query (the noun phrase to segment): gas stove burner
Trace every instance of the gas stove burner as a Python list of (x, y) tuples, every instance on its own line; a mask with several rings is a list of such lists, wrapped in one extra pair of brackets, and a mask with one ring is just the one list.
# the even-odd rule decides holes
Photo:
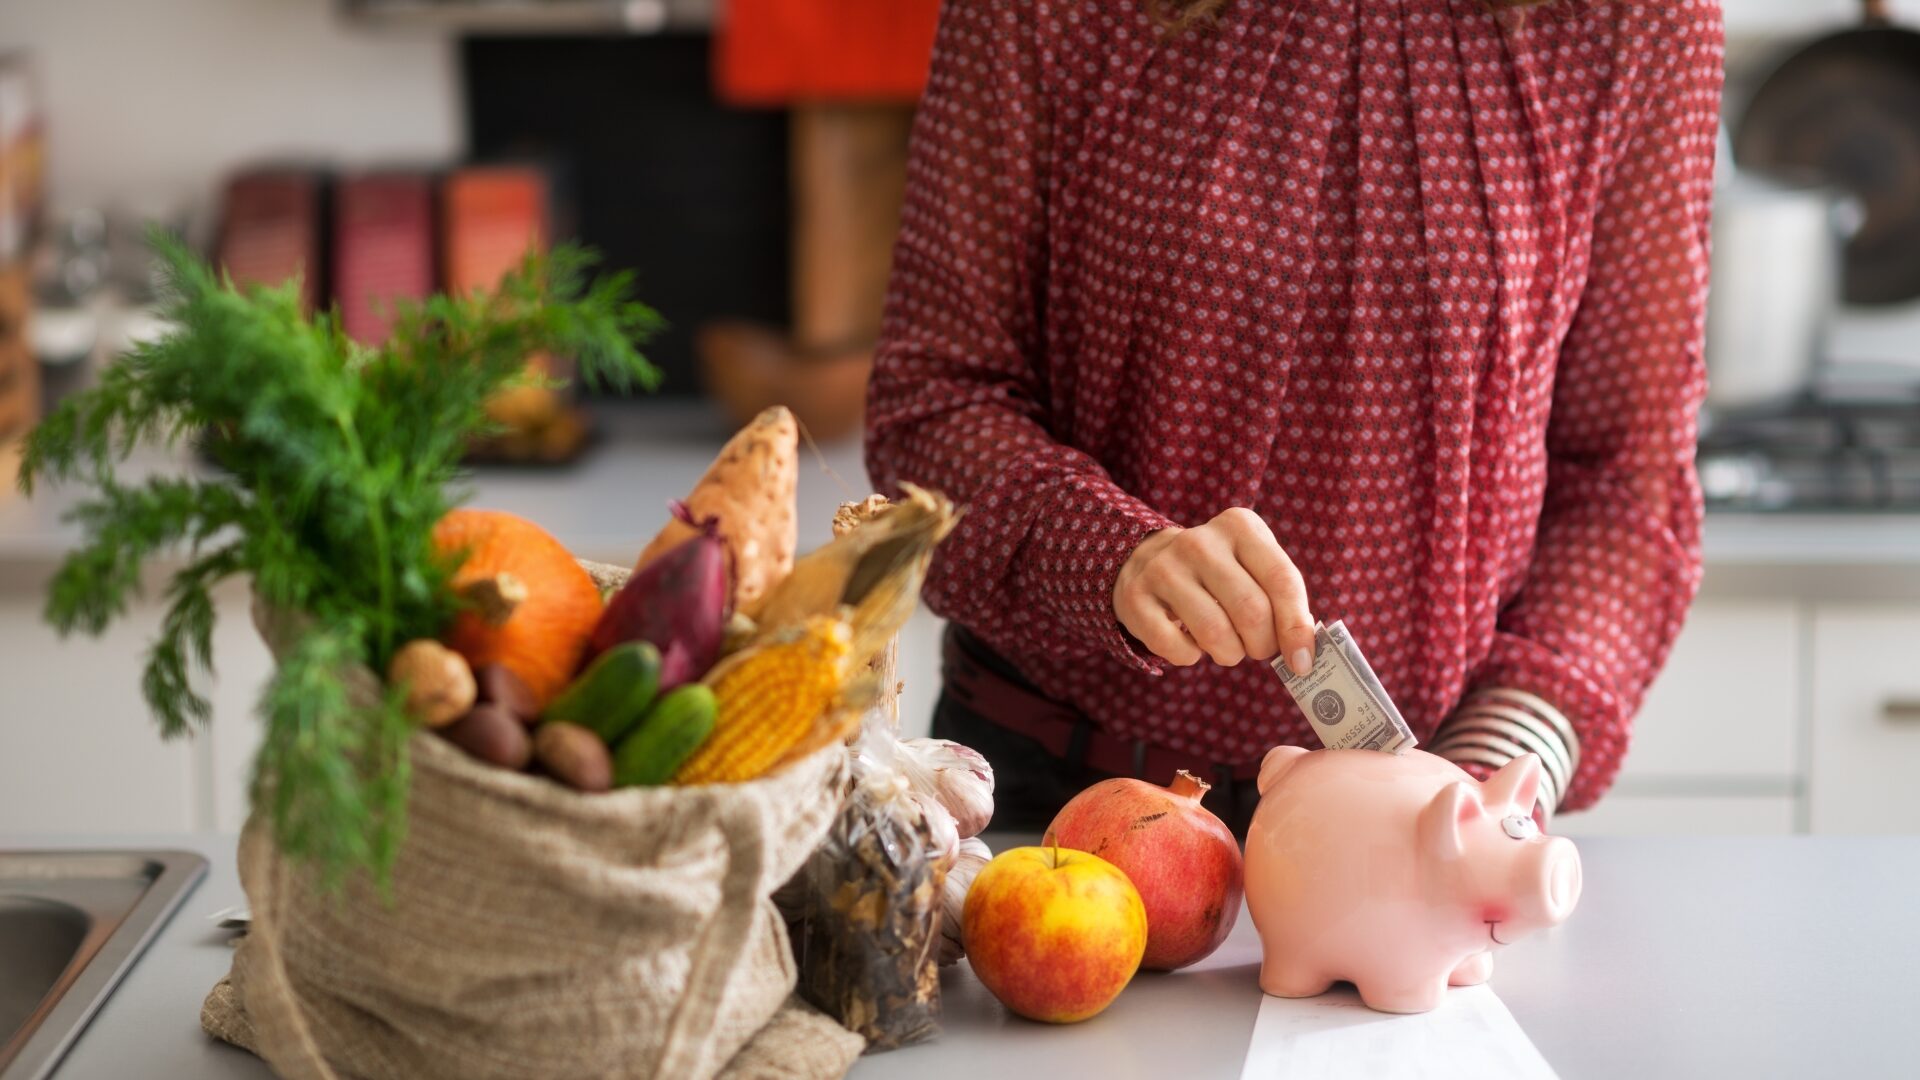
[(1883, 387), (1872, 393), (1843, 397), (1836, 394), (1809, 396), (1775, 406), (1716, 413), (1705, 426), (1698, 453), (1699, 478), (1710, 510), (1920, 512), (1920, 395), (1907, 388)]

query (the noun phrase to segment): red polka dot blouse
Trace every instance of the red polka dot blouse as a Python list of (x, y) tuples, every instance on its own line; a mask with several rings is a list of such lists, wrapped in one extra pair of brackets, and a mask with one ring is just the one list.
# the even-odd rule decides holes
[(1254, 761), (1275, 742), (1318, 744), (1275, 674), (1264, 665), (1164, 667), (1129, 642), (1112, 610), (1116, 572), (1146, 533), (1243, 505), (1260, 511), (1303, 573), (1317, 618), (1345, 620), (1418, 735), (1427, 742), (1471, 690), (1494, 685), (1533, 693), (1566, 714), (1578, 738), (1578, 762), (1562, 805), (1590, 804), (1611, 782), (1628, 742), (1631, 717), (1678, 631), (1699, 579), (1700, 498), (1693, 468), (1722, 31), (1716, 0), (1562, 1), (1507, 29), (1474, 0), (1237, 0), (1212, 29), (1162, 41), (1133, 0), (947, 0), (917, 128), (883, 334), (869, 393), (868, 464), (881, 486), (910, 481), (951, 494), (968, 512), (937, 558), (926, 590), (931, 607), (972, 630), (1045, 691), (1111, 731), (1225, 763)]

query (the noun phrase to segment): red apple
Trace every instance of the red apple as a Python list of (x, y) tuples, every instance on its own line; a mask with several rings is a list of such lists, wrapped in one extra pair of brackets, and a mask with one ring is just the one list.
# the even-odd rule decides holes
[(1138, 894), (1123, 872), (1098, 857), (1065, 848), (1024, 847), (1002, 853), (981, 870), (968, 891), (961, 916), (966, 957), (983, 984), (1012, 1011), (1031, 1019), (1054, 1023), (1072, 1023), (1098, 1014), (1123, 990), (1138, 968), (1147, 937), (1146, 916)]
[(1148, 940), (1142, 967), (1151, 970), (1174, 970), (1194, 963), (1212, 953), (1228, 935), (1237, 919), (1242, 899), (1242, 855), (1228, 827), (1199, 802), (1210, 786), (1182, 769), (1168, 789), (1127, 778), (1110, 779), (1089, 787), (1064, 806), (1048, 829), (1048, 841), (1097, 855), (1123, 870), (1141, 895), (1147, 915)]

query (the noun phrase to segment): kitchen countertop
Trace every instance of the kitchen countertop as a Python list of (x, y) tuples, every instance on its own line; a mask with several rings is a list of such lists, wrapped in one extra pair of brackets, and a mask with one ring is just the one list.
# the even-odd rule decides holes
[[(597, 406), (594, 411), (600, 437), (576, 462), (558, 467), (488, 466), (473, 470), (466, 481), (473, 493), (472, 505), (510, 511), (539, 522), (580, 556), (627, 563), (666, 519), (668, 501), (684, 496), (734, 429), (715, 406), (707, 402), (655, 400)], [(62, 518), (86, 493), (74, 486), (56, 486), (27, 497), (0, 498), (0, 565), (52, 565), (80, 540), (80, 529)], [(843, 501), (865, 497), (870, 491), (857, 440), (814, 448), (802, 443), (799, 488), (801, 550), (829, 539), (833, 510)], [(211, 475), (213, 471), (183, 447), (144, 446), (137, 449), (122, 471), (126, 479), (181, 473)]]
[[(1920, 837), (1668, 838), (1582, 839), (1587, 891), (1569, 923), (1503, 951), (1491, 983), (1550, 1063), (1565, 1078), (1911, 1076), (1916, 1056), (1913, 1021), (1920, 1008), (1920, 922), (1913, 901), (1920, 888)], [(1082, 1024), (1056, 1029), (1011, 1017), (961, 965), (944, 973), (945, 1031), (935, 1042), (862, 1059), (851, 1074), (857, 1080), (1046, 1077), (1238, 1077), (1259, 1003), (1257, 938), (1244, 915), (1219, 953), (1184, 973), (1141, 976), (1106, 1013)], [(58, 1080), (253, 1080), (271, 1075), (259, 1060), (205, 1037), (197, 1022), (201, 997), (230, 965), (230, 946), (205, 916), (240, 900), (230, 836), (97, 837), (86, 846), (168, 847), (198, 851), (211, 860), (211, 872), (109, 1000), (54, 1076)], [(58, 840), (0, 837), (0, 848), (60, 847)]]
[[(585, 557), (625, 563), (663, 519), (667, 501), (684, 495), (732, 429), (713, 404), (682, 399), (600, 404), (594, 410), (604, 438), (576, 464), (558, 468), (481, 468), (472, 473), (473, 504), (512, 511), (541, 523), (572, 549)], [(1920, 514), (1709, 513), (1703, 537), (1707, 592), (1805, 592), (1813, 598), (1920, 598)], [(61, 519), (82, 493), (73, 488), (53, 488), (31, 498), (0, 498), (0, 569), (47, 571), (78, 541), (79, 529)], [(802, 449), (800, 479), (802, 551), (829, 537), (832, 507), (870, 491), (857, 440)], [(129, 476), (205, 469), (181, 449), (142, 448), (129, 463)]]

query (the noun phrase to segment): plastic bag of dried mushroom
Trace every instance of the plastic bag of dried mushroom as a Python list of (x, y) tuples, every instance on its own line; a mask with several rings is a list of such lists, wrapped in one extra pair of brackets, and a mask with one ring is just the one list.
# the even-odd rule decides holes
[(860, 739), (852, 793), (804, 871), (804, 913), (798, 941), (801, 996), (868, 1040), (868, 1050), (892, 1049), (937, 1035), (940, 1005), (938, 966), (944, 881), (960, 843), (948, 814), (914, 795), (893, 762), (896, 738), (884, 724), (870, 723)]
[[(899, 740), (892, 646), (887, 647), (873, 662), (882, 687), (878, 698), (866, 714), (854, 750), (849, 795), (823, 842), (782, 898), (799, 917), (795, 935), (801, 995), (868, 1041), (871, 1052), (923, 1041), (937, 1033), (940, 1008), (938, 966), (944, 956), (959, 952), (945, 932), (946, 880), (959, 855), (961, 840), (984, 828), (992, 813), (992, 772), (983, 759), (962, 746), (933, 740)], [(878, 497), (859, 504), (847, 504), (835, 521), (835, 532), (845, 537), (864, 521), (901, 511)]]

